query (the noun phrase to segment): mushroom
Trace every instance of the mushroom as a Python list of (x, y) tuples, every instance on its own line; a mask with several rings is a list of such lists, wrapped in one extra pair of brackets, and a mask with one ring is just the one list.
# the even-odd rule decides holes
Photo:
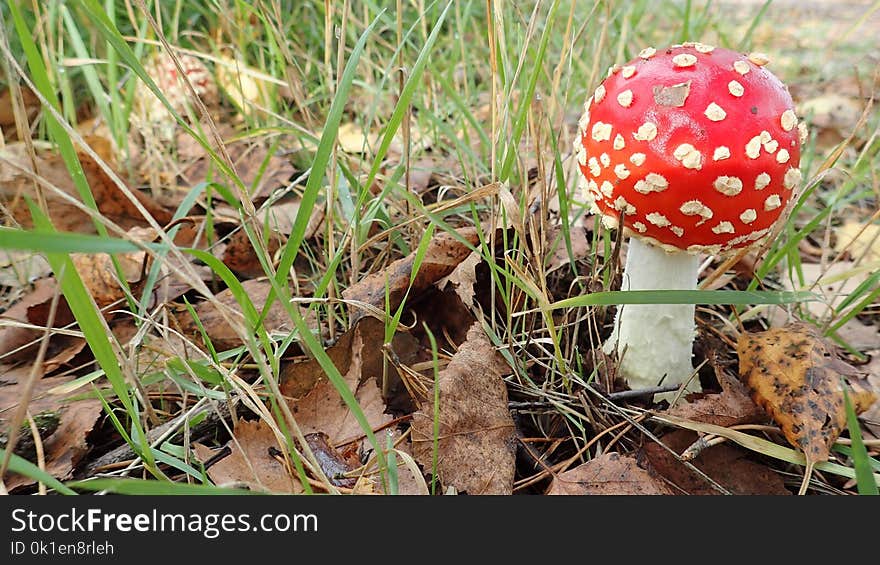
[[(607, 229), (620, 228), (630, 236), (622, 284), (623, 290), (696, 289), (701, 254), (719, 255), (764, 241), (787, 207), (802, 179), (799, 168), (800, 148), (806, 131), (795, 115), (793, 102), (785, 85), (765, 67), (768, 56), (757, 53), (747, 55), (698, 43), (688, 43), (661, 50), (647, 48), (625, 65), (615, 65), (585, 104), (574, 149), (581, 169), (580, 184), (591, 203), (591, 212), (600, 215)], [(665, 375), (664, 385), (689, 381), (688, 390), (700, 390), (699, 378), (692, 378), (695, 305), (622, 305), (617, 311), (612, 334), (604, 346), (606, 353), (618, 352), (620, 371), (632, 389), (656, 386)]]

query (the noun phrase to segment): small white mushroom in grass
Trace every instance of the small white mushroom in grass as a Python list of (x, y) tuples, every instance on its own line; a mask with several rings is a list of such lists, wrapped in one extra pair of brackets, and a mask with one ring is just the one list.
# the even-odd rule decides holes
[[(593, 210), (608, 228), (630, 228), (622, 290), (696, 290), (700, 253), (715, 254), (753, 245), (770, 232), (801, 180), (799, 171), (800, 147), (793, 102), (786, 88), (762, 66), (764, 60), (753, 55), (752, 61), (734, 51), (691, 43), (662, 50), (644, 52), (603, 81), (603, 95), (619, 102), (592, 108), (592, 120), (612, 126), (616, 149), (618, 134), (624, 137), (625, 146), (612, 152), (614, 166), (603, 168), (597, 182), (608, 183), (608, 197), (597, 202)], [(693, 376), (694, 304), (626, 304), (618, 306), (611, 335), (604, 345), (605, 352), (620, 355), (619, 371), (632, 389), (688, 382), (688, 390), (699, 390), (700, 384)], [(582, 140), (591, 156), (608, 151), (606, 142), (587, 136)], [(686, 96), (665, 96), (673, 87), (686, 90)], [(639, 104), (620, 104), (631, 99)], [(630, 76), (630, 66), (639, 69)]]

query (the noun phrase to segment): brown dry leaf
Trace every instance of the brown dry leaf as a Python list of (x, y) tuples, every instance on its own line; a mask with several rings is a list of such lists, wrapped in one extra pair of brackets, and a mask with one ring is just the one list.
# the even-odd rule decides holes
[(575, 468), (555, 476), (547, 492), (550, 495), (671, 495), (677, 493), (671, 488), (654, 472), (641, 468), (635, 458), (612, 452), (601, 455)]
[[(2, 324), (4, 320), (25, 323), (40, 327), (46, 327), (53, 297), (59, 291), (54, 277), (36, 280), (32, 290), (0, 316), (0, 358), (4, 362), (33, 361), (39, 341), (43, 334), (42, 330)], [(69, 361), (85, 347), (85, 340), (75, 336), (54, 334), (51, 338), (42, 369), (47, 374)], [(60, 328), (72, 323), (74, 319), (64, 299), (60, 297), (57, 305), (53, 327)]]
[[(508, 409), (507, 389), (502, 378), (510, 369), (488, 339), (479, 322), (471, 326), (465, 341), (438, 376), (439, 406), (438, 473), (443, 484), (471, 494), (512, 494), (515, 459), (515, 433), (513, 421)], [(434, 442), (434, 404), (431, 398), (413, 414), (412, 427), (413, 456), (426, 469), (432, 469)]]
[(547, 274), (570, 263), (573, 259), (575, 261), (585, 258), (590, 252), (590, 244), (587, 238), (586, 231), (582, 225), (579, 223), (571, 226), (569, 231), (571, 243), (571, 250), (572, 254), (570, 257), (565, 239), (561, 232), (562, 230), (562, 225), (553, 225), (546, 236), (548, 247), (548, 253), (549, 257), (546, 268)]
[[(767, 467), (747, 459), (747, 451), (728, 444), (720, 444), (703, 450), (691, 463), (733, 494), (748, 495), (790, 495), (791, 493), (785, 486), (782, 477)], [(679, 461), (660, 445), (652, 442), (645, 445), (642, 449), (653, 470), (686, 493), (693, 495), (714, 495), (721, 494), (696, 473)], [(675, 430), (664, 435), (660, 438), (663, 443), (677, 453), (681, 454), (698, 439), (698, 435), (688, 430)]]
[[(297, 422), (304, 434), (322, 432), (326, 434), (330, 444), (337, 446), (354, 441), (359, 441), (364, 435), (364, 431), (349, 408), (345, 403), (334, 385), (326, 378), (320, 378), (308, 394), (301, 398), (289, 400), (289, 404)], [(342, 374), (345, 384), (354, 396), (372, 430), (376, 430), (389, 422), (392, 418), (385, 413), (385, 404), (375, 378), (376, 374), (366, 371), (375, 371), (376, 359), (375, 354), (381, 346), (381, 341), (364, 339), (370, 335), (362, 332), (359, 324), (352, 335), (350, 343), (350, 356), (346, 372)], [(282, 392), (288, 387), (283, 384)]]
[[(281, 450), (275, 435), (267, 424), (261, 420), (251, 421), (241, 419), (236, 423), (233, 433), (236, 441), (229, 440), (227, 446), (230, 450), (229, 454), (210, 465), (206, 472), (215, 485), (244, 484), (251, 490), (261, 492), (298, 494), (304, 492), (300, 483), (292, 474), (296, 471), (285, 467), (282, 456), (273, 454), (274, 450)], [(211, 460), (217, 453), (203, 444), (194, 444), (196, 457), (204, 464)]]
[[(230, 236), (222, 256), (223, 263), (242, 278), (251, 278), (266, 276), (253, 245), (244, 229), (236, 231)], [(267, 247), (268, 257), (272, 258), (284, 243), (285, 238), (274, 232), (270, 232)]]
[[(0, 92), (0, 129), (7, 140), (13, 140), (18, 138), (15, 122), (15, 111), (13, 106), (11, 89), (7, 88)], [(23, 104), (29, 124), (33, 121), (40, 109), (41, 103), (35, 94), (27, 87), (23, 85), (20, 90)]]
[[(410, 286), (410, 281), (416, 250), (408, 256), (393, 262), (383, 271), (369, 275), (343, 292), (343, 298), (364, 302), (384, 311), (386, 306), (386, 281), (387, 283), (389, 308), (394, 311), (400, 303)], [(414, 300), (424, 291), (436, 282), (450, 274), (458, 265), (470, 255), (472, 250), (448, 233), (444, 232), (435, 236), (428, 246), (423, 260), (410, 290), (409, 299)], [(476, 228), (467, 227), (458, 230), (458, 234), (473, 245), (477, 245), (479, 238)], [(351, 308), (352, 323), (365, 315), (361, 308)]]
[[(31, 415), (58, 415), (57, 427), (47, 437), (41, 437), (46, 461), (46, 471), (60, 480), (70, 479), (75, 467), (89, 449), (86, 437), (93, 429), (102, 411), (102, 405), (99, 400), (90, 398), (73, 400), (73, 394), (61, 395), (50, 394), (48, 390), (70, 381), (70, 377), (41, 377), (35, 385), (28, 408)], [(8, 421), (12, 416), (22, 396), (22, 384), (28, 377), (31, 367), (16, 367), (0, 366), (0, 431), (5, 435)], [(4, 478), (7, 489), (11, 492), (34, 484), (34, 481), (21, 475), (9, 473)]]
[(837, 357), (836, 351), (826, 342), (811, 324), (796, 322), (782, 328), (773, 328), (764, 332), (740, 334), (737, 347), (740, 378), (746, 383), (755, 402), (764, 408), (779, 426), (790, 443), (804, 451), (808, 464), (827, 460), (831, 447), (847, 423), (841, 378), (851, 380), (849, 395), (857, 414), (865, 411), (877, 397), (870, 391), (852, 389), (854, 377), (860, 376), (860, 372)]
[[(384, 358), (382, 353), (385, 327), (383, 322), (371, 317), (366, 317), (358, 321), (354, 327), (340, 336), (334, 344), (325, 350), (340, 374), (346, 375), (352, 367), (355, 337), (366, 346), (361, 349), (359, 361), (362, 379), (373, 379), (378, 383), (383, 382), (383, 372)], [(315, 359), (286, 364), (282, 368), (279, 386), (284, 396), (291, 399), (301, 399), (314, 389), (319, 380), (325, 378), (325, 373)], [(415, 337), (406, 332), (397, 332), (392, 339), (390, 347), (399, 362), (409, 364), (415, 361), (419, 344)], [(386, 403), (402, 392), (403, 387), (393, 370), (389, 366)]]
[[(244, 345), (238, 333), (230, 326), (212, 302), (207, 300), (196, 304), (193, 308), (216, 351), (223, 351)], [(289, 333), (292, 329), (293, 325), (284, 307), (276, 299), (261, 323), (268, 333)], [(269, 295), (272, 286), (267, 280), (254, 280), (242, 281), (242, 287), (258, 311), (262, 309)], [(196, 343), (203, 343), (199, 326), (185, 309), (177, 315), (178, 322), (182, 331)], [(235, 316), (242, 327), (246, 324), (239, 305), (231, 290), (227, 289), (215, 295), (216, 300)]]
[[(32, 226), (24, 195), (36, 200), (36, 191), (34, 181), (34, 169), (24, 143), (15, 143), (0, 149), (0, 199), (5, 202), (10, 214), (24, 227)], [(99, 211), (125, 229), (146, 224), (140, 213), (96, 162), (83, 152), (79, 152), (81, 163)], [(88, 215), (59, 197), (54, 190), (44, 186), (43, 191), (47, 200), (49, 216), (58, 230), (71, 232), (95, 233), (94, 225)], [(79, 201), (79, 194), (60, 155), (52, 149), (38, 150), (34, 160), (38, 178)], [(171, 221), (172, 214), (145, 195), (137, 191), (132, 191), (137, 200), (161, 225)], [(98, 140), (91, 140), (90, 145), (103, 146)]]
[(766, 421), (766, 414), (752, 399), (743, 383), (731, 377), (717, 365), (714, 372), (722, 388), (722, 393), (711, 394), (695, 393), (685, 398), (697, 398), (689, 402), (679, 402), (668, 410), (669, 414), (695, 421), (726, 427), (737, 425), (762, 422)]
[[(233, 164), (237, 175), (246, 188), (252, 199), (257, 200), (266, 196), (273, 190), (287, 185), (297, 171), (287, 159), (275, 154), (270, 154), (268, 145), (249, 138), (237, 140), (237, 134), (229, 124), (219, 124), (218, 129), (219, 134), (224, 141), (225, 149)], [(210, 179), (234, 186), (231, 179), (225, 178), (216, 167), (202, 146), (185, 133), (180, 133), (177, 141), (180, 176), (183, 186), (190, 187)], [(180, 199), (184, 196), (186, 192), (180, 192)]]
[[(149, 267), (145, 251), (126, 253), (118, 253), (112, 257), (108, 254), (100, 253), (71, 253), (71, 260), (86, 288), (92, 296), (100, 309), (106, 306), (124, 298), (125, 293), (119, 280), (113, 261), (115, 257), (121, 273), (130, 287), (139, 282), (146, 273)], [(151, 228), (132, 228), (128, 233), (130, 238), (140, 241), (153, 241), (156, 232)]]

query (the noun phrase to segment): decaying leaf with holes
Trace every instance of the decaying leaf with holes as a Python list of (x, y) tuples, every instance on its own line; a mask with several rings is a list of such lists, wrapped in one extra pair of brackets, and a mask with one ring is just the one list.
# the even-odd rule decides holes
[(740, 377), (747, 385), (755, 402), (764, 408), (780, 427), (789, 442), (804, 452), (808, 464), (827, 460), (831, 447), (846, 425), (846, 413), (844, 405), (843, 387), (847, 385), (849, 396), (857, 413), (863, 412), (875, 401), (875, 395), (857, 384), (862, 373), (838, 357), (834, 347), (826, 342), (815, 328), (808, 324), (798, 322), (763, 332), (741, 334), (737, 345)]
[(411, 438), (414, 458), (427, 471), (432, 472), (436, 445), (436, 470), (444, 486), (452, 486), (469, 494), (512, 494), (516, 454), (514, 423), (508, 409), (507, 389), (501, 376), (510, 368), (497, 352), (477, 321), (469, 330), (465, 341), (437, 377), (439, 390), (439, 403), (436, 414), (439, 429), (435, 432), (435, 406), (432, 397), (422, 403), (420, 409), (413, 414)]

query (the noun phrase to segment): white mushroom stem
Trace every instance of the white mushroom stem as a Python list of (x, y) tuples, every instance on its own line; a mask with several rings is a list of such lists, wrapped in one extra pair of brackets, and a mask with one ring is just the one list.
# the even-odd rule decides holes
[[(695, 306), (691, 304), (662, 304), (634, 305), (630, 304), (618, 306), (613, 333), (602, 349), (609, 354), (616, 349), (621, 360), (620, 367), (621, 376), (625, 377), (632, 390), (657, 386), (664, 376), (663, 384), (679, 384), (689, 379), (693, 372), (692, 351), (695, 334)], [(693, 290), (697, 288), (699, 256), (685, 252), (669, 252), (631, 236), (629, 243), (621, 290), (666, 290), (670, 289)], [(686, 388), (691, 391), (700, 390), (699, 380), (695, 377)]]

